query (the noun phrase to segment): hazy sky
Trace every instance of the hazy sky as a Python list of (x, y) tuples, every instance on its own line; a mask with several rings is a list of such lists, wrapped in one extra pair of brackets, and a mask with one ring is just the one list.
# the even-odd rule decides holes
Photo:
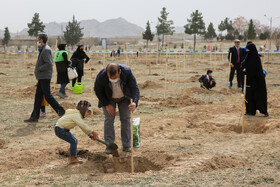
[(186, 24), (186, 19), (189, 18), (191, 13), (197, 9), (203, 14), (205, 22), (207, 26), (212, 21), (217, 28), (217, 24), (226, 17), (233, 19), (239, 16), (243, 16), (247, 19), (258, 19), (264, 24), (269, 24), (269, 20), (264, 15), (275, 18), (273, 21), (273, 26), (280, 26), (280, 0), (196, 0), (143, 0), (139, 1), (131, 0), (45, 0), (41, 1), (35, 0), (0, 0), (0, 5), (1, 9), (0, 14), (0, 30), (7, 26), (11, 32), (16, 32), (21, 30), (26, 27), (28, 22), (30, 22), (35, 12), (40, 13), (40, 17), (43, 22), (46, 23), (54, 21), (59, 22), (68, 22), (74, 14), (78, 20), (91, 19), (96, 19), (99, 21), (104, 21), (108, 19), (121, 17), (144, 28), (148, 19), (150, 21), (153, 28), (157, 22), (157, 17), (159, 17), (162, 7), (166, 7), (169, 13), (169, 19), (173, 20), (175, 26), (182, 26)]

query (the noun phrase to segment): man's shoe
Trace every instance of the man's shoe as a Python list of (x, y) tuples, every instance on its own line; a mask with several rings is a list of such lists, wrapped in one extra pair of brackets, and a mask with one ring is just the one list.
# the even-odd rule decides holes
[(112, 154), (112, 151), (108, 148), (106, 148), (104, 152), (106, 154)]
[(79, 158), (75, 156), (71, 156), (69, 159), (69, 164), (82, 164), (83, 162), (83, 161), (79, 159)]
[(38, 122), (38, 119), (35, 119), (31, 117), (30, 118), (23, 121), (26, 123), (34, 123)]
[(123, 148), (123, 152), (131, 152), (131, 148), (129, 147), (125, 148)]
[(58, 96), (61, 98), (65, 98), (64, 94), (60, 92), (58, 92), (57, 95)]
[(68, 97), (68, 96), (65, 92), (64, 95), (63, 93), (64, 97)]
[(269, 114), (267, 113), (263, 115), (266, 117), (269, 117)]

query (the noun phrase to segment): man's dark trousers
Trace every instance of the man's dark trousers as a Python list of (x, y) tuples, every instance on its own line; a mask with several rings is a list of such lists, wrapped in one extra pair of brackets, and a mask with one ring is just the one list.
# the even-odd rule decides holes
[(51, 80), (49, 79), (39, 79), (37, 86), (35, 97), (34, 107), (31, 117), (35, 119), (39, 119), (40, 113), (40, 109), (42, 105), (43, 96), (45, 96), (46, 101), (47, 101), (60, 117), (61, 116), (65, 113), (65, 111), (59, 104), (52, 95), (50, 89), (50, 84)]
[(243, 78), (242, 69), (241, 71), (240, 63), (237, 64), (233, 66), (235, 67), (231, 68), (230, 75), (229, 83), (230, 81), (230, 86), (232, 86), (232, 82), (234, 77), (235, 71), (237, 72), (237, 86), (240, 87), (241, 87), (243, 83), (241, 82), (243, 82)]

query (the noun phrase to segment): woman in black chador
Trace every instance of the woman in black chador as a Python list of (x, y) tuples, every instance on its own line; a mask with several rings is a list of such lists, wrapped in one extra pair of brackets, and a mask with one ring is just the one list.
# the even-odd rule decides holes
[(267, 92), (265, 78), (260, 58), (256, 47), (254, 43), (250, 43), (246, 46), (247, 50), (247, 54), (248, 53), (245, 59), (242, 64), (243, 71), (245, 72), (247, 76), (246, 91), (246, 115), (254, 115), (256, 114), (256, 110), (258, 110), (263, 114), (268, 117), (267, 106)]
[(79, 77), (72, 80), (72, 84), (73, 88), (78, 78), (78, 82), (80, 82), (82, 81), (82, 77), (84, 74), (84, 62), (87, 63), (90, 59), (86, 54), (84, 51), (84, 47), (83, 45), (79, 45), (77, 49), (73, 54), (71, 58), (73, 68), (74, 67), (76, 67), (77, 72)]

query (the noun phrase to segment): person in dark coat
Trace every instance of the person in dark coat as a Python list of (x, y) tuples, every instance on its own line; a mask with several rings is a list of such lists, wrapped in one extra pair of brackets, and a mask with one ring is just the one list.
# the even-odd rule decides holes
[(256, 110), (260, 110), (258, 111), (266, 116), (269, 116), (267, 110), (267, 92), (265, 79), (265, 75), (264, 75), (260, 57), (259, 58), (258, 52), (256, 47), (254, 43), (250, 43), (246, 46), (248, 54), (242, 64), (243, 73), (244, 72), (245, 72), (247, 76), (246, 85), (246, 115), (254, 115), (256, 114)]
[(229, 85), (228, 85), (231, 89), (232, 85), (232, 83), (234, 76), (236, 70), (237, 73), (237, 84), (238, 88), (241, 88), (242, 86), (243, 79), (241, 67), (241, 63), (244, 59), (245, 55), (245, 49), (240, 47), (240, 42), (239, 40), (235, 40), (235, 46), (231, 47), (229, 50), (228, 56), (228, 60), (230, 60), (230, 53), (232, 53), (231, 62), (231, 68), (229, 80)]
[[(123, 148), (124, 152), (131, 152), (130, 137), (130, 112), (134, 112), (138, 104), (139, 96), (139, 90), (136, 79), (133, 74), (130, 68), (127, 65), (111, 63), (105, 68), (100, 71), (97, 75), (94, 88), (96, 95), (99, 100), (98, 107), (102, 107), (105, 116), (104, 125), (104, 138), (106, 142), (110, 143), (114, 143), (115, 137), (114, 123), (116, 112), (116, 105), (118, 105), (121, 124), (121, 136)], [(107, 147), (105, 151), (106, 154), (111, 154), (111, 150)], [(132, 103), (130, 103), (130, 99), (132, 99)]]
[(78, 75), (78, 77), (72, 80), (72, 86), (74, 87), (75, 84), (78, 78), (78, 82), (80, 82), (82, 81), (82, 77), (84, 74), (84, 63), (87, 63), (90, 59), (86, 54), (84, 51), (84, 47), (83, 45), (79, 45), (77, 49), (73, 54), (71, 58), (72, 64), (73, 67), (77, 67), (76, 68)]
[(29, 119), (24, 120), (24, 122), (29, 123), (34, 122), (34, 123), (38, 122), (38, 120), (40, 116), (40, 109), (42, 105), (43, 98), (44, 96), (46, 100), (56, 112), (59, 116), (63, 116), (65, 112), (64, 108), (60, 105), (52, 95), (51, 93), (50, 86), (53, 70), (53, 62), (52, 53), (51, 49), (47, 44), (48, 37), (47, 34), (42, 33), (37, 37), (37, 41), (39, 44), (39, 55), (36, 64), (34, 72), (36, 78), (38, 82), (36, 86), (36, 89), (34, 105), (33, 111)]
[(208, 89), (208, 90), (214, 87), (215, 87), (216, 83), (214, 78), (212, 76), (213, 71), (212, 70), (208, 70), (206, 74), (207, 75), (202, 75), (199, 79), (200, 84), (201, 82), (201, 87), (204, 88)]
[(66, 44), (59, 44), (58, 47), (59, 51), (56, 52), (54, 56), (55, 61), (56, 65), (57, 73), (57, 84), (61, 84), (61, 87), (57, 95), (62, 98), (68, 97), (65, 91), (65, 88), (69, 82), (68, 76), (67, 69), (70, 65), (70, 62), (68, 61), (69, 57), (68, 53), (66, 50)]

